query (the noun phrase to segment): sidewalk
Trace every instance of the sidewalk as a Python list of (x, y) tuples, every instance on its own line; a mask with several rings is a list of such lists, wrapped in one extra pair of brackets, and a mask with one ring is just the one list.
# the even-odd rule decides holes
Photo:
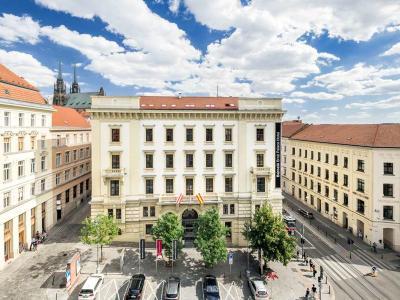
[(357, 249), (366, 251), (371, 256), (378, 260), (383, 260), (387, 264), (392, 266), (395, 268), (400, 268), (400, 254), (389, 249), (377, 249), (377, 253), (372, 253), (372, 247), (366, 243), (361, 239), (354, 235), (344, 228), (336, 224), (329, 219), (322, 216), (320, 213), (301, 202), (297, 200), (292, 196), (288, 194), (284, 194), (285, 204), (296, 211), (300, 208), (313, 212), (315, 218), (314, 220), (310, 220), (303, 218), (303, 222), (312, 223), (317, 226), (318, 231), (325, 234), (328, 238), (342, 246), (345, 250), (349, 251), (349, 246), (347, 243), (348, 238), (352, 239), (355, 242), (352, 246), (352, 251)]

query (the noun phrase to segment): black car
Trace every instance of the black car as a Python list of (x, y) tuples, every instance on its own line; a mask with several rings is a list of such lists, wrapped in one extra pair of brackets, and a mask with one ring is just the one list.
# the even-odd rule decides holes
[(203, 299), (206, 300), (219, 300), (221, 299), (219, 293), (218, 283), (216, 277), (212, 275), (206, 275), (203, 280), (203, 295), (204, 295)]
[(135, 274), (137, 275), (133, 275), (129, 283), (129, 286), (128, 291), (126, 297), (126, 299), (133, 299), (137, 300), (141, 299), (145, 281), (145, 275), (141, 274)]
[(314, 217), (312, 212), (309, 212), (303, 209), (299, 208), (298, 211), (300, 214), (309, 219), (313, 219)]

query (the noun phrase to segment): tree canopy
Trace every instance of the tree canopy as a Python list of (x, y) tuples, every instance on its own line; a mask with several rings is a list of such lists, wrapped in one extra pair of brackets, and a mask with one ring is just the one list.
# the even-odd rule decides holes
[(227, 256), (226, 241), (226, 235), (227, 231), (225, 227), (221, 223), (218, 211), (214, 208), (208, 210), (204, 213), (200, 215), (195, 227), (196, 237), (194, 242), (196, 249), (200, 252), (207, 267), (211, 267), (222, 261), (226, 260)]
[(172, 242), (173, 240), (177, 240), (178, 253), (180, 252), (183, 246), (182, 241), (183, 236), (184, 232), (184, 229), (176, 214), (170, 212), (165, 214), (164, 214), (159, 218), (154, 226), (153, 226), (152, 230), (153, 240), (161, 239), (163, 243), (163, 247), (167, 256), (171, 258)]
[(286, 266), (293, 256), (296, 246), (295, 239), (288, 235), (286, 228), (281, 216), (273, 213), (270, 205), (264, 205), (256, 211), (251, 221), (245, 223), (243, 234), (248, 241), (251, 248), (255, 250), (262, 251), (263, 257), (266, 261), (277, 261), (281, 262)]

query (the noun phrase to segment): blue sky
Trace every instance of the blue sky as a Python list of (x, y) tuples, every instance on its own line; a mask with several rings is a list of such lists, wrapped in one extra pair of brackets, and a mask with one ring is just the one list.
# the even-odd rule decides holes
[(215, 95), (218, 85), (220, 95), (252, 97), (283, 97), (288, 120), (299, 116), (307, 122), (322, 123), (357, 123), (400, 122), (400, 2), (388, 0), (375, 1), (366, 6), (363, 0), (346, 1), (300, 0), (285, 1), (245, 0), (101, 0), (70, 1), (60, 0), (2, 0), (0, 8), (0, 62), (38, 86), (45, 97), (51, 97), (59, 60), (62, 62), (63, 76), (69, 87), (72, 77), (72, 65), (76, 64), (81, 91), (96, 91), (102, 85), (108, 95), (129, 95), (152, 94)]

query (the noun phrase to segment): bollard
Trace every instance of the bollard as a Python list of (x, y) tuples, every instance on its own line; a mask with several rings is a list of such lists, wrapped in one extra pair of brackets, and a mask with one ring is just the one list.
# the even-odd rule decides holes
[(328, 285), (328, 294), (330, 294), (330, 285)]

